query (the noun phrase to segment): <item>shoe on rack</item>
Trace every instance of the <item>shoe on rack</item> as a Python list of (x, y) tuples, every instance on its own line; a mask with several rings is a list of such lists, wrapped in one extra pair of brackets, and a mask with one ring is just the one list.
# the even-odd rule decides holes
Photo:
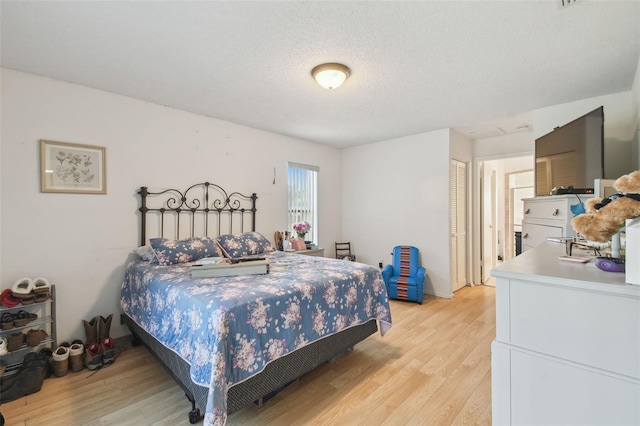
[(7, 348), (9, 352), (12, 352), (17, 350), (21, 348), (25, 342), (25, 337), (27, 336), (21, 332), (16, 332), (10, 335), (9, 335)]
[(51, 288), (51, 286), (49, 282), (46, 278), (40, 277), (33, 279), (33, 289), (35, 293), (38, 293), (49, 292)]
[(53, 353), (51, 362), (53, 374), (57, 377), (61, 377), (65, 376), (68, 372), (69, 362), (69, 348), (64, 346), (59, 346)]
[(46, 301), (51, 297), (51, 293), (47, 291), (45, 292), (36, 292), (35, 295), (35, 300), (34, 298), (35, 303), (41, 303)]
[(14, 315), (8, 312), (6, 312), (2, 314), (0, 318), (1, 322), (1, 329), (4, 330), (8, 330), (14, 328), (15, 324), (15, 319)]
[(12, 291), (11, 289), (5, 289), (0, 295), (0, 304), (8, 308), (12, 308), (16, 306), (20, 303), (20, 299), (13, 296)]
[(26, 337), (28, 347), (34, 347), (39, 345), (44, 339), (48, 337), (47, 331), (40, 329), (32, 329), (27, 332)]
[(28, 278), (21, 278), (15, 282), (12, 288), (12, 292), (13, 296), (20, 298), (29, 296), (32, 292), (34, 288), (34, 284), (32, 279)]
[(38, 317), (38, 314), (28, 312), (24, 310), (19, 310), (14, 316), (13, 314), (14, 320), (14, 327), (21, 327), (25, 326), (31, 322), (35, 321)]
[(8, 350), (8, 343), (6, 338), (4, 337), (0, 337), (0, 356), (7, 355), (9, 351)]
[(102, 359), (103, 357), (102, 352), (101, 345), (97, 343), (89, 344), (85, 349), (84, 359), (85, 361), (85, 366), (90, 370), (95, 370), (102, 366)]

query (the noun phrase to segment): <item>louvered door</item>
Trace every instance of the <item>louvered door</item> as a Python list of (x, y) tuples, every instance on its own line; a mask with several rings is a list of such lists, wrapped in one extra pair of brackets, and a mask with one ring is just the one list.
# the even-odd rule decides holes
[(450, 169), (450, 205), (451, 219), (450, 224), (451, 228), (450, 259), (450, 268), (452, 291), (456, 291), (467, 284), (466, 237), (466, 164), (456, 160), (451, 160)]

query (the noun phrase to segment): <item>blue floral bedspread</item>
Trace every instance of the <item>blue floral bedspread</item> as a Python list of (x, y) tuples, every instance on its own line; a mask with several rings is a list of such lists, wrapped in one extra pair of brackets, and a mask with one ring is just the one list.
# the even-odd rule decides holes
[(253, 275), (218, 278), (191, 278), (188, 264), (161, 266), (140, 260), (133, 261), (128, 266), (121, 292), (121, 304), (124, 311), (141, 327), (189, 363), (191, 379), (196, 383), (209, 388), (208, 400), (205, 415), (205, 424), (223, 425), (226, 421), (227, 388), (260, 372), (271, 361), (319, 339), (377, 318), (382, 336), (392, 325), (386, 289), (380, 273), (376, 267), (354, 262), (279, 252), (266, 255), (270, 263), (270, 272), (265, 275)]

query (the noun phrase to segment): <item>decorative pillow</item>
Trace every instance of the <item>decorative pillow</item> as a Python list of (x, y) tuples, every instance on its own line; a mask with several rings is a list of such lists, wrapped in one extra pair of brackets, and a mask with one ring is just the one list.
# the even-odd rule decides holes
[(274, 249), (270, 241), (260, 233), (256, 232), (248, 232), (238, 235), (227, 234), (227, 235), (218, 236), (217, 241), (226, 257), (231, 258), (231, 259), (269, 253), (275, 250)]
[(155, 253), (153, 249), (150, 245), (146, 245), (140, 247), (135, 250), (136, 254), (143, 260), (153, 263), (157, 263), (157, 259)]
[(150, 239), (151, 246), (160, 265), (166, 266), (178, 263), (183, 263), (195, 261), (207, 257), (222, 257), (223, 255), (214, 241), (208, 237), (194, 237), (182, 240), (170, 240), (163, 238), (158, 238)]

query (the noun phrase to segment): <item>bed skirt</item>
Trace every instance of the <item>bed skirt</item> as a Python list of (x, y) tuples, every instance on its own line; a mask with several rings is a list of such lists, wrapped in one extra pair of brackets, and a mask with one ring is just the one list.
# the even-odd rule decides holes
[[(232, 414), (274, 392), (323, 363), (328, 361), (352, 349), (354, 345), (363, 340), (378, 330), (376, 320), (371, 320), (366, 323), (352, 327), (312, 343), (269, 363), (262, 372), (240, 383), (234, 385), (229, 388), (227, 399), (227, 413)], [(160, 362), (183, 389), (189, 398), (193, 401), (204, 411), (206, 404), (209, 389), (194, 383), (189, 376), (190, 365), (172, 351), (168, 349), (140, 327), (127, 315), (123, 313), (122, 318), (135, 337), (141, 341)]]

